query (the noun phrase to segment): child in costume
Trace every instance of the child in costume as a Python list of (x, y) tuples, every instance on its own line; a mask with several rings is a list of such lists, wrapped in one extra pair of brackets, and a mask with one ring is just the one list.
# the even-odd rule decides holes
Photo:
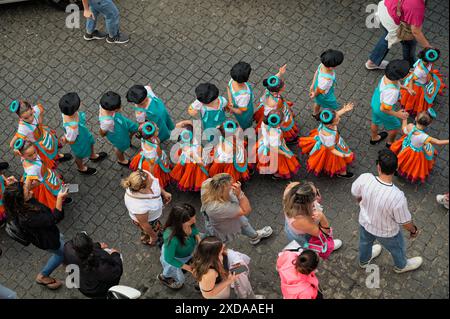
[[(385, 70), (385, 74), (379, 82), (372, 97), (371, 104), (372, 112), (371, 135), (370, 145), (375, 145), (387, 138), (386, 147), (390, 147), (401, 127), (401, 120), (408, 118), (408, 113), (403, 110), (395, 110), (397, 109), (396, 105), (400, 98), (400, 89), (405, 87), (401, 85), (401, 80), (405, 78), (409, 72), (409, 62), (405, 60), (392, 60), (387, 66)], [(379, 132), (379, 126), (383, 126), (387, 131)]]
[(414, 65), (414, 71), (410, 73), (410, 74), (405, 81), (405, 85), (410, 89), (401, 89), (401, 104), (407, 112), (414, 115), (427, 110), (432, 107), (437, 94), (441, 94), (445, 86), (443, 83), (442, 76), (437, 69), (433, 69), (434, 63), (440, 58), (440, 53), (439, 49), (427, 48), (421, 51), (418, 55), (418, 59)]
[(273, 110), (280, 110), (283, 115), (280, 127), (283, 132), (283, 136), (286, 142), (289, 143), (297, 141), (299, 131), (295, 122), (294, 114), (292, 108), (293, 103), (285, 100), (281, 95), (285, 89), (285, 84), (282, 78), (286, 70), (286, 64), (280, 68), (278, 73), (264, 80), (263, 84), (266, 89), (265, 94), (260, 98), (260, 102), (256, 109), (254, 116), (257, 123), (258, 123), (257, 128), (258, 130), (264, 118)]
[(233, 66), (230, 72), (231, 77), (227, 89), (229, 105), (229, 109), (235, 116), (241, 128), (244, 130), (251, 127), (253, 123), (254, 104), (253, 102), (254, 96), (252, 87), (248, 81), (252, 67), (247, 63), (243, 62), (239, 62)]
[(392, 144), (391, 149), (397, 156), (398, 160), (398, 173), (412, 182), (419, 181), (423, 183), (430, 173), (434, 165), (435, 161), (434, 157), (437, 153), (433, 145), (445, 145), (449, 144), (449, 140), (439, 140), (428, 135), (425, 130), (431, 123), (436, 114), (432, 108), (426, 111), (419, 113), (416, 117), (416, 124), (408, 124), (406, 119), (402, 121), (402, 128), (404, 136)]
[(202, 159), (202, 146), (193, 135), (193, 125), (185, 121), (175, 125), (182, 130), (179, 136), (179, 142), (180, 148), (175, 160), (176, 163), (170, 174), (172, 179), (177, 182), (178, 188), (182, 191), (200, 191), (202, 183), (209, 178), (208, 167)]
[(196, 117), (199, 113), (201, 118), (203, 130), (206, 130), (212, 128), (216, 128), (223, 124), (226, 118), (227, 100), (223, 97), (219, 95), (219, 91), (217, 87), (213, 84), (209, 83), (201, 83), (196, 87), (195, 91), (197, 100), (192, 103), (188, 108), (188, 112), (191, 116)]
[(81, 102), (77, 93), (71, 92), (64, 95), (59, 102), (59, 107), (62, 112), (64, 135), (60, 140), (62, 145), (69, 144), (75, 158), (75, 163), (80, 173), (86, 175), (92, 175), (96, 174), (97, 170), (85, 165), (84, 160), (88, 159), (94, 162), (100, 162), (108, 156), (105, 152), (95, 153), (94, 148), (95, 140), (86, 125), (86, 116), (84, 112), (78, 112)]
[(320, 121), (320, 109), (328, 108), (336, 111), (340, 106), (336, 99), (335, 94), (336, 79), (335, 68), (343, 63), (344, 57), (343, 52), (336, 50), (328, 49), (320, 55), (321, 63), (316, 70), (309, 92), (310, 99), (314, 99), (315, 103), (313, 107), (313, 112), (312, 116), (318, 121)]
[(8, 186), (9, 185), (17, 182), (17, 180), (14, 176), (6, 177), (4, 175), (0, 175), (0, 226), (4, 224), (6, 221), (6, 214), (4, 206), (3, 197), (3, 193), (7, 185)]
[(150, 86), (135, 85), (129, 89), (127, 93), (127, 101), (135, 104), (134, 108), (137, 122), (141, 124), (147, 121), (151, 121), (155, 122), (159, 129), (159, 133), (158, 137), (161, 142), (168, 140), (171, 132), (175, 126), (162, 100), (157, 97)]
[(113, 145), (118, 160), (117, 163), (128, 168), (130, 161), (126, 159), (124, 153), (131, 145), (131, 136), (138, 131), (138, 124), (132, 121), (120, 113), (121, 107), (121, 97), (116, 93), (108, 90), (102, 97), (100, 101), (99, 113), (100, 131), (100, 135), (107, 138)]
[(257, 162), (256, 167), (260, 174), (273, 174), (274, 179), (288, 179), (297, 173), (300, 168), (300, 165), (295, 154), (287, 147), (280, 127), (283, 115), (279, 110), (272, 110), (265, 118), (261, 125), (260, 132), (261, 136), (256, 145)]
[[(49, 209), (54, 210), (56, 206), (56, 198), (61, 189), (63, 182), (54, 170), (48, 167), (41, 159), (35, 146), (27, 140), (21, 139), (17, 139), (14, 145), (14, 149), (20, 154), (22, 163), (24, 170), (24, 174), (23, 178), (24, 182), (24, 194), (25, 198), (33, 197), (42, 204), (48, 207)], [(68, 204), (73, 200), (70, 198), (66, 198), (64, 204)]]
[(134, 170), (146, 170), (152, 173), (153, 176), (158, 179), (161, 187), (164, 188), (170, 183), (170, 164), (169, 159), (166, 154), (161, 148), (158, 136), (159, 134), (157, 125), (153, 122), (145, 122), (139, 126), (138, 133), (141, 140), (141, 151), (134, 156), (130, 164), (130, 169)]
[(242, 130), (236, 121), (232, 120), (228, 120), (219, 127), (220, 135), (218, 144), (214, 148), (214, 160), (209, 169), (209, 176), (212, 177), (217, 174), (223, 173), (227, 173), (232, 176), (233, 180), (236, 182), (243, 182), (249, 180), (250, 176), (247, 159), (247, 156), (244, 139), (242, 135)]
[(351, 178), (355, 175), (348, 171), (347, 167), (354, 159), (354, 154), (350, 150), (338, 132), (338, 126), (341, 116), (353, 109), (353, 103), (347, 103), (338, 111), (327, 109), (321, 111), (320, 116), (321, 123), (318, 128), (311, 131), (309, 136), (299, 138), (299, 146), (303, 154), (308, 154), (307, 167), (308, 172), (312, 171), (316, 176), (323, 172), (331, 177), (335, 176), (345, 178)]
[(13, 148), (17, 139), (26, 139), (35, 145), (42, 161), (45, 162), (48, 167), (53, 168), (57, 167), (55, 161), (64, 162), (72, 159), (72, 154), (58, 154), (58, 140), (55, 131), (51, 129), (47, 126), (43, 125), (43, 118), (44, 110), (42, 105), (40, 104), (33, 106), (26, 101), (16, 100), (10, 104), (10, 111), (17, 114), (19, 117), (19, 122), (17, 131), (10, 143), (10, 147), (14, 150), (15, 154), (19, 155), (17, 151)]

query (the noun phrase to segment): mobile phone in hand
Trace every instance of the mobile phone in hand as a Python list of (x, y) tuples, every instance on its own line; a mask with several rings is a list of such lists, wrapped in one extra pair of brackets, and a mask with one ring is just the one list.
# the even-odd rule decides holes
[(236, 275), (244, 272), (248, 271), (248, 268), (244, 265), (239, 265), (235, 267), (230, 269), (230, 272), (236, 274)]
[(69, 193), (75, 193), (79, 192), (79, 185), (77, 184), (64, 184), (63, 187), (64, 192), (67, 188), (68, 192)]

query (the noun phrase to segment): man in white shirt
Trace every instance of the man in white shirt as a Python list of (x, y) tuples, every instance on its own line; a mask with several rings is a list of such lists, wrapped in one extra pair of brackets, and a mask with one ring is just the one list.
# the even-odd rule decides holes
[[(408, 209), (407, 201), (403, 192), (392, 183), (394, 173), (397, 169), (398, 163), (396, 155), (390, 149), (384, 149), (378, 152), (377, 164), (378, 176), (368, 173), (362, 174), (352, 185), (352, 195), (358, 200), (360, 207), (359, 221), (360, 227), (359, 256), (359, 260), (361, 268), (366, 268), (370, 261), (378, 256), (381, 252), (382, 246), (390, 252), (393, 258), (395, 266), (394, 271), (397, 273), (401, 273), (414, 270), (420, 267), (423, 261), (422, 257), (406, 258), (406, 248), (400, 226), (410, 232), (410, 238), (416, 238), (419, 232), (417, 228), (412, 221), (411, 215)], [(372, 245), (376, 239), (380, 244)]]

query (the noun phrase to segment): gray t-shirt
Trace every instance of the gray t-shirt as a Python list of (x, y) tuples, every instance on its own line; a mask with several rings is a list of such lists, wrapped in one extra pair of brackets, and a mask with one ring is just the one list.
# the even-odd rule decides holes
[[(210, 202), (206, 204), (202, 204), (201, 211), (207, 214), (208, 219), (206, 222), (206, 227), (211, 234), (216, 236), (223, 240), (230, 239), (233, 235), (241, 232), (242, 221), (239, 215), (240, 209), (239, 201), (232, 191), (230, 194), (230, 201), (226, 202)], [(202, 184), (201, 194), (203, 195), (205, 187), (210, 181), (212, 179), (208, 179)]]

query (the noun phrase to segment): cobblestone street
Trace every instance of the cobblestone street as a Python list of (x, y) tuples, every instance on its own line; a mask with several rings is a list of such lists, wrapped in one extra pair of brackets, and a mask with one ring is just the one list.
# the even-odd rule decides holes
[[(165, 102), (174, 121), (189, 119), (186, 108), (195, 98), (194, 89), (197, 84), (210, 81), (219, 87), (221, 94), (225, 95), (231, 66), (241, 60), (250, 63), (253, 69), (250, 79), (258, 99), (263, 91), (262, 80), (287, 62), (285, 98), (293, 101), (301, 137), (318, 125), (312, 118), (308, 89), (318, 63), (320, 53), (329, 47), (345, 52), (345, 61), (336, 69), (338, 82), (336, 92), (339, 102), (355, 101), (355, 110), (341, 120), (340, 133), (357, 156), (351, 170), (357, 175), (367, 172), (376, 173), (375, 161), (377, 153), (384, 145), (371, 146), (369, 130), (371, 117), (370, 98), (383, 72), (366, 70), (363, 66), (381, 31), (366, 28), (366, 6), (377, 1), (324, 0), (286, 0), (280, 1), (258, 0), (160, 0), (116, 1), (121, 13), (121, 30), (130, 34), (130, 42), (125, 45), (115, 45), (100, 41), (83, 41), (84, 17), (80, 29), (71, 30), (65, 27), (66, 14), (38, 1), (0, 6), (0, 111), (2, 122), (0, 130), (0, 160), (9, 162), (11, 166), (4, 174), (19, 176), (23, 173), (20, 161), (9, 148), (9, 143), (17, 127), (17, 117), (7, 110), (12, 99), (21, 98), (41, 102), (46, 110), (45, 122), (62, 135), (61, 115), (58, 106), (59, 99), (65, 92), (76, 91), (81, 96), (89, 127), (96, 138), (96, 148), (109, 154), (108, 159), (92, 166), (98, 168), (98, 174), (90, 177), (80, 176), (72, 163), (62, 163), (58, 168), (67, 182), (80, 184), (80, 190), (59, 226), (67, 241), (78, 231), (86, 230), (96, 241), (103, 241), (122, 252), (124, 261), (124, 271), (121, 284), (141, 289), (144, 298), (201, 298), (190, 276), (184, 288), (175, 292), (161, 285), (156, 277), (161, 271), (160, 250), (140, 244), (138, 229), (132, 224), (123, 202), (124, 191), (119, 185), (120, 179), (130, 172), (117, 164), (110, 143), (98, 134), (98, 104), (102, 93), (112, 90), (122, 95), (123, 113), (134, 119), (134, 114), (124, 95), (133, 84), (150, 84), (156, 94)], [(405, 192), (414, 221), (423, 231), (416, 240), (410, 240), (405, 232), (409, 257), (421, 255), (425, 262), (419, 270), (403, 274), (394, 274), (392, 258), (385, 249), (375, 263), (380, 267), (380, 288), (366, 289), (366, 272), (358, 267), (358, 207), (350, 192), (352, 180), (318, 177), (307, 173), (305, 157), (299, 157), (302, 167), (294, 180), (311, 180), (320, 188), (326, 213), (334, 229), (335, 237), (343, 240), (343, 247), (326, 261), (321, 261), (318, 273), (324, 298), (449, 298), (449, 211), (436, 203), (435, 195), (449, 191), (449, 146), (439, 147), (435, 168), (424, 185), (413, 185), (403, 179), (395, 178), (396, 185)], [(273, 181), (270, 176), (256, 175), (243, 188), (251, 202), (253, 210), (249, 218), (256, 229), (269, 224), (275, 229), (273, 236), (253, 248), (243, 236), (231, 243), (229, 247), (250, 255), (251, 279), (255, 292), (270, 298), (281, 298), (279, 278), (275, 268), (277, 254), (287, 243), (281, 206), (281, 195), (288, 181)], [(1, 228), (0, 243), (3, 253), (0, 259), (0, 283), (16, 291), (19, 298), (85, 298), (79, 291), (63, 287), (57, 291), (50, 291), (34, 283), (35, 276), (50, 255), (32, 246), (24, 247), (10, 239)], [(424, 32), (431, 44), (440, 49), (442, 54), (437, 66), (448, 86), (449, 62), (449, 1), (430, 0), (427, 5)], [(435, 107), (438, 116), (429, 129), (430, 136), (443, 139), (449, 136), (448, 88), (442, 96), (438, 96)], [(199, 193), (180, 193), (173, 186), (168, 189), (173, 195), (173, 202), (164, 210), (163, 221), (172, 205), (188, 202), (200, 209)], [(401, 45), (395, 45), (386, 59), (402, 58)], [(61, 266), (53, 275), (61, 280), (65, 277)], [(138, 142), (135, 138), (135, 147), (126, 154), (133, 156), (138, 150)], [(198, 213), (198, 227), (204, 229), (202, 217)]]

